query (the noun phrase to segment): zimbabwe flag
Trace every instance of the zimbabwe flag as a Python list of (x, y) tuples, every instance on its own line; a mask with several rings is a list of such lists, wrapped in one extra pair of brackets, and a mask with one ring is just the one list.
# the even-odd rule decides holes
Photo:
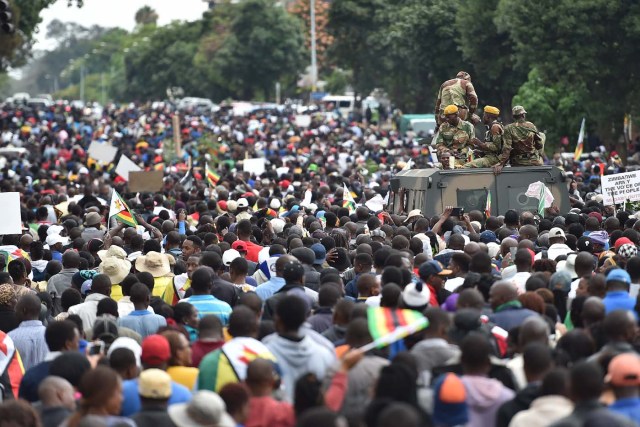
[(368, 328), (371, 335), (378, 347), (382, 347), (427, 327), (429, 322), (426, 317), (417, 311), (409, 309), (395, 309), (379, 307), (369, 307), (367, 310)]
[(220, 179), (220, 176), (215, 172), (208, 167), (208, 164), (205, 165), (207, 181), (211, 187), (214, 187)]
[(132, 227), (137, 227), (138, 223), (127, 205), (114, 188), (112, 195), (112, 198), (110, 206), (109, 216), (109, 220), (114, 216), (123, 223)]

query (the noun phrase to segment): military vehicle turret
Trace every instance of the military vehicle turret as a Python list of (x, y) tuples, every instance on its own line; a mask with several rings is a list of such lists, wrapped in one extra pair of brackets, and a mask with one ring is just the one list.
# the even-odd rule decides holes
[(510, 208), (519, 211), (538, 211), (538, 198), (528, 198), (525, 194), (530, 184), (537, 181), (543, 182), (554, 196), (554, 203), (562, 213), (568, 212), (570, 207), (567, 178), (563, 171), (554, 166), (535, 166), (533, 167), (505, 167), (500, 175), (494, 175), (492, 168), (443, 170), (437, 169), (416, 169), (398, 172), (391, 180), (391, 193), (389, 197), (389, 209), (394, 213), (407, 213), (414, 209), (420, 209), (425, 216), (429, 217), (441, 214), (446, 206), (463, 207), (465, 211), (478, 210), (484, 212), (488, 193), (491, 193), (491, 215), (501, 215)]

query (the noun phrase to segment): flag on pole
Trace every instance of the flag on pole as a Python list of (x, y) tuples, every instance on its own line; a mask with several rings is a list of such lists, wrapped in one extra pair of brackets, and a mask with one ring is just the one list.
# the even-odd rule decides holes
[(117, 192), (116, 190), (113, 190), (109, 214), (109, 220), (114, 216), (123, 223), (132, 227), (137, 227), (138, 224), (134, 216), (128, 206)]
[(349, 214), (350, 214), (354, 213), (356, 208), (356, 204), (354, 199), (346, 185), (347, 184), (343, 184), (343, 200), (342, 207), (350, 209), (349, 210)]
[(185, 175), (179, 182), (183, 187), (185, 191), (189, 191), (193, 188), (194, 180), (192, 171), (190, 168)]
[(554, 201), (554, 197), (549, 189), (540, 181), (535, 182), (530, 184), (525, 194), (528, 198), (529, 197), (535, 198), (539, 200), (538, 205), (538, 213), (542, 216), (544, 216), (544, 209), (550, 207)]
[(485, 213), (485, 218), (489, 218), (491, 215), (491, 203), (492, 205), (491, 193), (489, 189), (487, 189), (487, 192), (486, 201), (484, 213)]
[(207, 180), (208, 182), (211, 187), (215, 187), (217, 183), (220, 179), (220, 176), (214, 171), (208, 167), (208, 164), (205, 164), (206, 174)]
[(427, 318), (418, 311), (407, 309), (395, 309), (383, 307), (369, 307), (367, 311), (368, 329), (374, 341), (361, 348), (362, 352), (375, 348), (381, 348), (423, 329), (427, 327), (429, 323)]
[(585, 118), (582, 119), (582, 120), (577, 143), (576, 148), (574, 154), (574, 161), (579, 161), (583, 151), (583, 145), (585, 130)]

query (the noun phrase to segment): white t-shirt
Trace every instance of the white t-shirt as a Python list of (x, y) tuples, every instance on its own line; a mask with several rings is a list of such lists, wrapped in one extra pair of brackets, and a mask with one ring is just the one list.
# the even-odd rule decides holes
[(511, 279), (511, 281), (515, 284), (518, 289), (519, 294), (520, 293), (524, 293), (526, 291), (525, 288), (526, 282), (531, 275), (531, 273), (529, 272), (517, 272)]
[(465, 279), (462, 277), (456, 277), (446, 281), (444, 287), (447, 291), (454, 292), (457, 288), (463, 284)]

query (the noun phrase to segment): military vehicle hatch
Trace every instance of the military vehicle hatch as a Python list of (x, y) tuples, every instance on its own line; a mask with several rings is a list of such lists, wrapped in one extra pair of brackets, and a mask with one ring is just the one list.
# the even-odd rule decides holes
[(491, 215), (504, 214), (509, 208), (519, 211), (538, 211), (538, 198), (529, 198), (525, 194), (530, 184), (537, 181), (543, 182), (554, 196), (554, 203), (563, 214), (571, 209), (569, 198), (567, 178), (563, 171), (554, 166), (533, 166), (531, 167), (505, 167), (500, 175), (494, 175), (492, 168), (443, 170), (435, 169), (417, 169), (398, 172), (391, 180), (391, 193), (389, 197), (389, 208), (394, 213), (407, 213), (414, 209), (420, 209), (425, 216), (429, 217), (441, 214), (446, 206), (464, 207), (465, 211), (478, 210), (484, 212), (488, 193), (491, 193)]

